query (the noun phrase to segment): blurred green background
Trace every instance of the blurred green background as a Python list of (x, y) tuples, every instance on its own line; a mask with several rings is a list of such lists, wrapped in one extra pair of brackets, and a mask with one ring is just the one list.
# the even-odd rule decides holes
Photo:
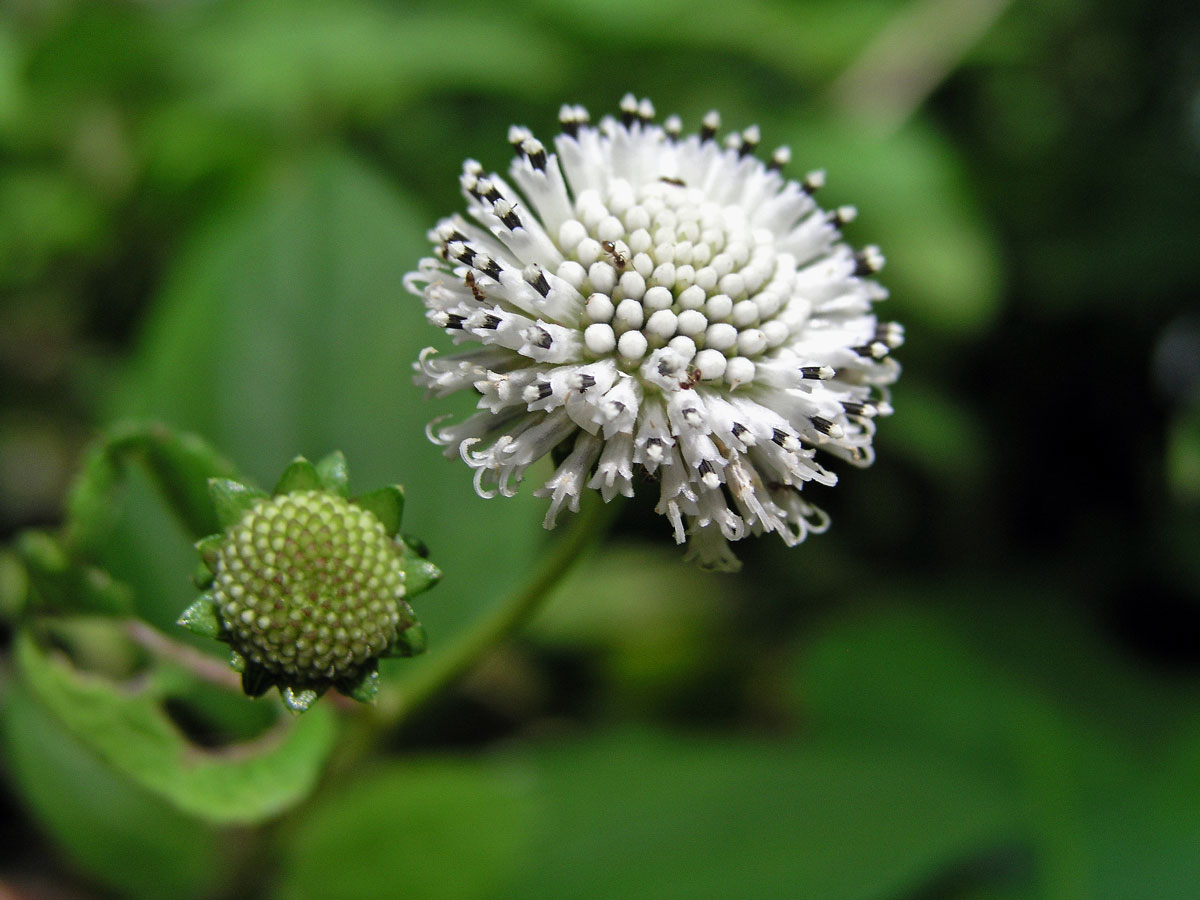
[[(694, 127), (714, 107), (731, 130), (759, 123), (766, 146), (791, 145), (795, 171), (828, 170), (822, 203), (859, 206), (847, 239), (883, 247), (892, 297), (879, 311), (908, 327), (893, 417), (880, 423), (877, 465), (812, 495), (834, 518), (833, 530), (792, 551), (768, 539), (742, 543), (743, 574), (716, 578), (685, 567), (650, 499), (638, 498), (527, 631), (497, 649), (369, 763), (265, 831), (166, 799), (72, 731), (73, 717), (4, 670), (4, 778), (0, 796), (0, 896), (20, 897), (811, 898), (815, 900), (1120, 900), (1200, 897), (1200, 314), (1194, 253), (1200, 242), (1200, 9), (1194, 3), (960, 0), (535, 1), (512, 8), (486, 3), (7, 0), (0, 18), (0, 531), (55, 524), (85, 441), (117, 418), (143, 414), (203, 434), (266, 485), (293, 455), (345, 450), (357, 488), (401, 480), (409, 486), (408, 527), (427, 540), (447, 579), (418, 606), (436, 652), (529, 572), (546, 545), (540, 500), (477, 501), (464, 468), (425, 444), (420, 427), (450, 404), (425, 402), (409, 378), (415, 352), (436, 338), (400, 279), (427, 251), (425, 229), (462, 204), (456, 179), (464, 156), (503, 170), (512, 122), (552, 137), (560, 102), (582, 102), (598, 117), (631, 90)], [(104, 563), (136, 588), (140, 614), (166, 631), (190, 597), (191, 547), (144, 482), (134, 478)], [(258, 710), (212, 714), (224, 732), (253, 731)]]

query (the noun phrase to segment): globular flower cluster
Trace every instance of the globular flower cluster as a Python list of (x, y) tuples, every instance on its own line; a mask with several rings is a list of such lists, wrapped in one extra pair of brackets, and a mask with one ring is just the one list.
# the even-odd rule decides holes
[(438, 397), (469, 389), (479, 394), (478, 411), (458, 424), (430, 427), (430, 437), (472, 467), (479, 495), (512, 494), (528, 468), (549, 453), (558, 466), (536, 493), (551, 498), (545, 527), (552, 527), (563, 505), (575, 510), (584, 489), (633, 496), (635, 480), (647, 476), (660, 484), (657, 511), (668, 517), (678, 543), (689, 540), (689, 555), (707, 567), (733, 570), (738, 564), (726, 541), (774, 531), (790, 546), (827, 527), (829, 519), (799, 493), (807, 481), (833, 485), (837, 477), (817, 458), (818, 449), (861, 466), (871, 463), (875, 417), (891, 413), (887, 390), (900, 371), (890, 354), (904, 339), (899, 325), (878, 322), (871, 306), (887, 294), (871, 277), (884, 263), (878, 248), (851, 249), (840, 236), (854, 208), (825, 211), (812, 199), (823, 173), (789, 181), (780, 171), (790, 160), (786, 147), (760, 161), (756, 126), (718, 142), (719, 117), (708, 113), (698, 134), (684, 136), (677, 116), (656, 125), (650, 102), (625, 96), (619, 119), (606, 117), (594, 127), (583, 107), (562, 107), (562, 132), (549, 149), (525, 128), (511, 128), (511, 184), (469, 159), (460, 180), (470, 215), (446, 218), (429, 234), (437, 252), (406, 278), (406, 287), (423, 298), (429, 321), (472, 349), (446, 357), (425, 349), (417, 365), (417, 381)]
[(405, 591), (402, 557), (380, 521), (369, 512), (352, 507), (345, 499), (316, 491), (303, 491), (262, 500), (250, 507), (217, 549), (212, 594), (230, 631), (230, 643), (249, 661), (296, 682), (311, 682), (355, 672), (396, 640)]
[(371, 699), (377, 688), (377, 668), (380, 657), (412, 655), (424, 649), (424, 633), (406, 599), (435, 583), (441, 574), (398, 531), (403, 505), (403, 493), (395, 486), (350, 500), (345, 495), (345, 465), (338, 454), (316, 467), (300, 458), (289, 467), (272, 497), (231, 481), (216, 480), (209, 485), (225, 531), (198, 542), (204, 568), (198, 583), (208, 590), (184, 614), (179, 624), (229, 643), (246, 692), (254, 697), (277, 685), (288, 707), (300, 712), (331, 686), (359, 699)]

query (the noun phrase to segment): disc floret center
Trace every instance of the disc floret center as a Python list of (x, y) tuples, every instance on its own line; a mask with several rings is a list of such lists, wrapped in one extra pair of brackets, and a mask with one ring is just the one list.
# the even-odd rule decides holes
[(231, 646), (250, 661), (267, 670), (306, 683), (351, 676), (395, 642), (401, 620), (399, 603), (405, 595), (403, 556), (377, 517), (340, 497), (321, 491), (298, 491), (258, 501), (227, 534), (217, 553), (212, 592), (229, 632)]

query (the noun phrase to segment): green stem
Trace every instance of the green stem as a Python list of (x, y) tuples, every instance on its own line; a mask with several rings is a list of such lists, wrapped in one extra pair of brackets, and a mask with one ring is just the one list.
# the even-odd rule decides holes
[(341, 771), (362, 759), (385, 734), (389, 733), (456, 679), (467, 671), (493, 647), (524, 624), (541, 606), (564, 575), (599, 542), (619, 507), (619, 503), (604, 504), (596, 493), (588, 492), (583, 499), (580, 511), (565, 533), (549, 550), (542, 565), (533, 578), (506, 598), (443, 651), (433, 655), (396, 690), (382, 694), (375, 706), (364, 709), (355, 727), (348, 730), (334, 767)]
[(614, 516), (615, 505), (601, 503), (598, 496), (589, 491), (584, 500), (582, 510), (563, 537), (551, 550), (543, 565), (532, 580), (511, 595), (445, 651), (432, 659), (405, 687), (396, 711), (397, 719), (405, 717), (466, 671), (492, 647), (527, 621), (548, 597), (551, 590), (574, 564), (585, 555), (589, 546), (595, 544)]

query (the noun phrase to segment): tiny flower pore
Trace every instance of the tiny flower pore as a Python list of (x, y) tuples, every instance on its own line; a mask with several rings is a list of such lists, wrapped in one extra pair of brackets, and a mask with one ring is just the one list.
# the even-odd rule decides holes
[(508, 135), (516, 153), (507, 180), (468, 159), (460, 180), (469, 215), (445, 218), (428, 234), (436, 251), (404, 279), (407, 289), (423, 298), (429, 320), (469, 350), (444, 357), (428, 347), (415, 365), (417, 382), (438, 397), (469, 389), (479, 395), (477, 412), (457, 424), (432, 423), (427, 435), (473, 469), (480, 496), (512, 495), (529, 467), (550, 454), (557, 467), (536, 493), (551, 499), (544, 525), (552, 528), (563, 506), (576, 511), (583, 490), (598, 490), (605, 500), (634, 494), (635, 481), (658, 481), (657, 511), (667, 517), (676, 538), (705, 567), (730, 570), (739, 565), (727, 543), (753, 534), (776, 532), (790, 546), (828, 527), (828, 518), (800, 494), (805, 482), (834, 483), (817, 450), (863, 467), (873, 460), (874, 418), (891, 413), (887, 388), (900, 372), (890, 353), (904, 341), (899, 324), (878, 322), (872, 305), (887, 293), (872, 277), (884, 263), (876, 246), (855, 251), (842, 240), (841, 229), (855, 217), (852, 206), (825, 212), (812, 197), (825, 181), (821, 171), (790, 181), (781, 172), (791, 153), (780, 147), (765, 163), (755, 156), (761, 135), (754, 126), (718, 142), (719, 116), (709, 112), (697, 134), (684, 136), (677, 116), (656, 125), (651, 103), (626, 95), (618, 116), (593, 125), (583, 107), (565, 105), (559, 114), (563, 130), (550, 148), (516, 125)]

